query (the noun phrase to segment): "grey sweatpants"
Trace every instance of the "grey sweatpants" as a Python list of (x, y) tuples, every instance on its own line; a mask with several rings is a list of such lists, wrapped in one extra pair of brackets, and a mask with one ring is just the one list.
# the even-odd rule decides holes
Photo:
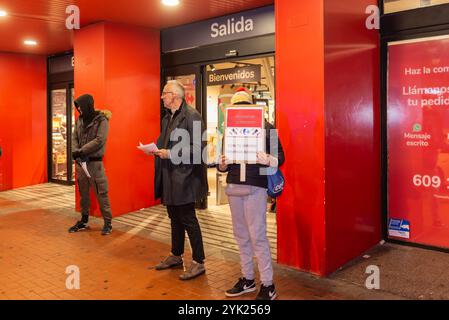
[(92, 186), (95, 192), (96, 198), (97, 198), (102, 216), (105, 222), (111, 222), (112, 218), (110, 203), (108, 195), (108, 180), (104, 168), (103, 162), (100, 161), (96, 162), (90, 162), (87, 167), (91, 178), (88, 178), (81, 167), (77, 163), (76, 165), (78, 184), (80, 195), (81, 216), (89, 216), (90, 206), (90, 186)]
[(267, 191), (263, 188), (250, 186), (250, 194), (246, 196), (228, 196), (230, 206), (231, 210), (234, 236), (240, 250), (241, 266), (243, 276), (248, 279), (255, 279), (253, 257), (256, 256), (261, 282), (265, 285), (271, 285), (273, 280), (273, 269), (269, 243), (266, 232)]

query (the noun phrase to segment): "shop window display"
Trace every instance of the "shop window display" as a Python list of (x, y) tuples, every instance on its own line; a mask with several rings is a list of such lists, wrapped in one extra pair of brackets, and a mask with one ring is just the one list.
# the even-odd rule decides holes
[(67, 180), (67, 140), (68, 136), (67, 127), (67, 116), (66, 93), (66, 89), (60, 89), (58, 90), (52, 90), (51, 95), (52, 126), (52, 179), (61, 180)]

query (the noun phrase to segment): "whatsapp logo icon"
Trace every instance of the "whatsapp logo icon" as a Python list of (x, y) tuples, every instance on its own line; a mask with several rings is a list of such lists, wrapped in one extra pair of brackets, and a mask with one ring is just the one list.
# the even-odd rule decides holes
[(422, 131), (422, 127), (421, 124), (415, 124), (413, 127), (413, 132), (418, 132)]

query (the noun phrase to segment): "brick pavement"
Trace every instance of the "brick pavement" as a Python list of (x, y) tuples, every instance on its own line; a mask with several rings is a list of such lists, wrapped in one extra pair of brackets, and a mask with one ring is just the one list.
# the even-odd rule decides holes
[[(77, 219), (79, 215), (68, 210), (58, 211), (34, 208), (19, 201), (10, 201), (0, 196), (0, 300), (9, 299), (57, 300), (130, 299), (183, 300), (206, 300), (226, 299), (223, 292), (232, 286), (240, 274), (237, 254), (228, 251), (206, 246), (206, 275), (189, 281), (177, 280), (182, 270), (155, 271), (154, 266), (170, 251), (169, 240), (155, 240), (150, 233), (144, 230), (135, 230), (116, 224), (113, 233), (109, 236), (100, 236), (101, 222), (92, 218), (91, 230), (71, 235), (66, 231)], [(275, 264), (275, 281), (280, 299), (374, 299), (397, 298), (388, 294), (370, 291), (360, 286), (330, 279), (323, 279)], [(66, 268), (71, 265), (79, 266), (80, 272), (80, 290), (68, 290), (65, 285), (67, 277)], [(256, 292), (238, 299), (255, 299)], [(190, 251), (186, 251), (186, 261), (190, 264)]]

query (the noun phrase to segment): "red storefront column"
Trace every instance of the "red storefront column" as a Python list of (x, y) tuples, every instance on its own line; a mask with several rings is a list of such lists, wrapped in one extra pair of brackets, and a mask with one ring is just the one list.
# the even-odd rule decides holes
[[(115, 216), (154, 205), (154, 163), (152, 158), (145, 155), (136, 148), (139, 142), (148, 143), (155, 140), (159, 134), (160, 110), (160, 43), (158, 31), (142, 28), (109, 23), (100, 23), (81, 29), (75, 33), (74, 51), (75, 59), (75, 97), (88, 93), (94, 96), (97, 109), (106, 109), (111, 111), (110, 130), (104, 162), (109, 180), (109, 192), (113, 214)], [(98, 209), (95, 201), (91, 201), (97, 216)]]
[(278, 262), (320, 275), (327, 275), (374, 245), (380, 238), (380, 160), (379, 85), (379, 42), (376, 30), (366, 30), (366, 6), (378, 3), (374, 0), (333, 1), (329, 0), (305, 1), (293, 1), (279, 0), (275, 2), (276, 18), (276, 63), (278, 128), (286, 153), (286, 162), (283, 169), (286, 177), (286, 189), (278, 204)]
[(277, 216), (278, 232), (278, 262), (299, 268), (317, 274), (324, 274), (325, 254), (324, 162), (324, 48), (323, 9), (322, 1), (297, 1), (279, 0), (275, 2), (276, 26), (276, 57), (277, 111), (278, 127), (285, 152), (286, 160), (283, 169), (286, 180), (285, 192), (279, 200)]
[(325, 0), (325, 67), (326, 161), (326, 273), (332, 272), (379, 242), (381, 238), (381, 216), (380, 121), (380, 60), (379, 49), (380, 43), (378, 30), (367, 30), (366, 25), (366, 8), (371, 5), (377, 5), (377, 0), (353, 0), (339, 1)]
[(47, 182), (47, 134), (46, 61), (46, 56), (0, 53), (0, 145), (3, 153), (0, 159), (0, 191), (18, 188)]

